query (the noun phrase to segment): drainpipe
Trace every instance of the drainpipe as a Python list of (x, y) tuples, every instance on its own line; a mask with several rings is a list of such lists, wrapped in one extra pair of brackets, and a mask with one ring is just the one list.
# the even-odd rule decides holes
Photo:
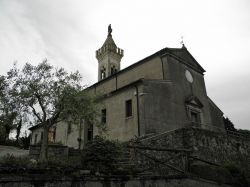
[(165, 76), (164, 67), (164, 63), (162, 58), (161, 56), (161, 60), (162, 70), (162, 79), (165, 80)]
[(116, 83), (116, 89), (117, 91), (117, 86), (118, 88), (117, 83), (117, 74), (115, 75)]
[(135, 85), (136, 91), (136, 97), (137, 111), (137, 118), (138, 132), (138, 136), (140, 136), (140, 118), (139, 103), (139, 96), (138, 87), (139, 86)]
[(81, 145), (82, 139), (81, 135), (82, 133), (82, 119), (80, 119), (79, 124), (79, 138), (76, 140), (78, 140), (79, 150), (81, 149)]

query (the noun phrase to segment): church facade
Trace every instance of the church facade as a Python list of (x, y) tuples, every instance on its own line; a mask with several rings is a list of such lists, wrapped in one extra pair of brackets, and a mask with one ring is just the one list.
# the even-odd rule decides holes
[[(213, 131), (225, 132), (223, 120), (223, 113), (207, 95), (204, 77), (205, 71), (190, 53), (184, 45), (180, 48), (165, 48), (143, 59), (124, 69), (120, 69), (121, 60), (124, 54), (123, 50), (117, 47), (113, 39), (111, 26), (109, 26), (108, 35), (106, 40), (100, 49), (96, 50), (96, 57), (98, 61), (98, 82), (87, 88), (88, 93), (95, 95), (101, 95), (100, 106), (100, 115), (97, 120), (101, 125), (106, 127), (109, 139), (117, 139), (121, 141), (127, 141), (135, 137), (144, 137), (156, 134), (163, 133), (185, 127), (194, 127), (206, 129)], [(81, 148), (96, 135), (100, 132), (94, 124), (87, 124), (81, 123), (70, 127), (65, 123), (53, 127), (50, 133), (51, 142), (59, 142), (70, 147)], [(39, 142), (42, 136), (41, 128), (37, 127), (32, 127), (32, 137), (31, 144), (35, 144)]]

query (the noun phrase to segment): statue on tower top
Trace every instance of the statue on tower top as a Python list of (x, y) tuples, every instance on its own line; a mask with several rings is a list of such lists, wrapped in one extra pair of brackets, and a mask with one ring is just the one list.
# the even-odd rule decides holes
[(109, 24), (108, 29), (108, 36), (111, 36), (112, 31), (111, 24)]

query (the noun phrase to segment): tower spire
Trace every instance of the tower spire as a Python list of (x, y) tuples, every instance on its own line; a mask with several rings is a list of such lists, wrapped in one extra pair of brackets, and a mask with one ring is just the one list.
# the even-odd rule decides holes
[(123, 50), (117, 47), (112, 37), (112, 31), (111, 24), (109, 24), (108, 29), (108, 34), (106, 39), (104, 43), (101, 48), (96, 51), (96, 57), (98, 61), (99, 65), (98, 66), (98, 81), (99, 81), (115, 73), (120, 70), (120, 63), (121, 59), (123, 56)]

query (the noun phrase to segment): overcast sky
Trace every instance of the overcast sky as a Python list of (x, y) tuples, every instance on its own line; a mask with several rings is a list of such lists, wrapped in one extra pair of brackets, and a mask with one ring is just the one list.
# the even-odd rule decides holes
[(206, 71), (205, 78), (208, 95), (232, 121), (238, 128), (250, 128), (250, 0), (244, 0), (136, 0), (35, 0), (0, 0), (0, 74), (5, 74), (12, 66), (14, 61), (18, 61), (19, 67), (26, 62), (37, 64), (46, 58), (55, 66), (63, 67), (69, 71), (79, 70), (83, 77), (84, 83), (89, 85), (97, 81), (97, 61), (95, 57), (95, 51), (102, 45), (106, 38), (108, 24), (112, 23), (113, 37), (118, 47), (124, 49), (125, 54), (121, 63), (122, 69), (165, 47), (181, 47), (181, 36), (183, 36), (186, 47)]

